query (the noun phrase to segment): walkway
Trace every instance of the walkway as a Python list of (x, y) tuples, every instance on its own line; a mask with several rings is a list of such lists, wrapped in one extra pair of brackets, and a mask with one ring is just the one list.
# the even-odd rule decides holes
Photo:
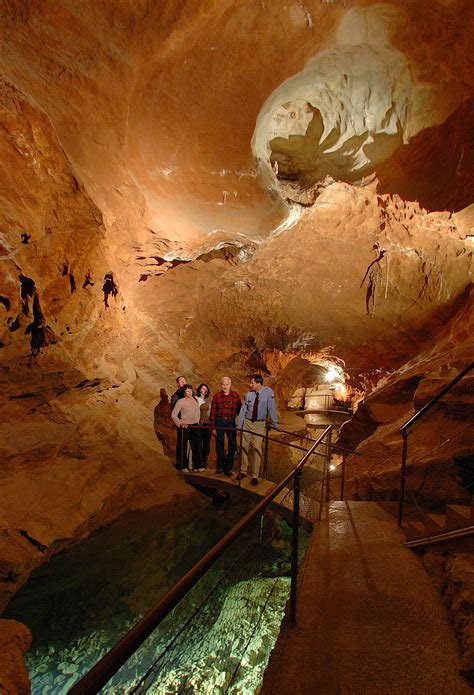
[(438, 595), (416, 556), (402, 546), (403, 535), (397, 528), (391, 516), (371, 502), (335, 502), (330, 505), (329, 513), (312, 535), (300, 576), (297, 627), (284, 626), (270, 660), (260, 695), (368, 695), (472, 695), (472, 690), (458, 674), (460, 663), (457, 646)]
[[(226, 493), (230, 495), (238, 496), (242, 499), (257, 501), (274, 488), (275, 482), (260, 479), (257, 486), (251, 486), (251, 477), (248, 476), (242, 480), (240, 486), (235, 476), (229, 477), (212, 469), (206, 469), (200, 473), (192, 471), (183, 474), (185, 482), (198, 488), (212, 488)], [(300, 522), (307, 531), (311, 532), (319, 510), (319, 505), (313, 503), (312, 499), (302, 492), (300, 499)], [(293, 505), (293, 497), (292, 490), (284, 488), (269, 507), (287, 521), (292, 523)]]

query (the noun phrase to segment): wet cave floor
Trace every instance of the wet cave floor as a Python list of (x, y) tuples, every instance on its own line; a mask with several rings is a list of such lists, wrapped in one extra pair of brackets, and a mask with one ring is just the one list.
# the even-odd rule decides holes
[[(109, 526), (99, 530), (81, 544), (58, 555), (31, 575), (30, 579), (9, 604), (2, 617), (16, 619), (29, 626), (33, 634), (33, 643), (26, 657), (34, 695), (65, 694), (127, 630), (162, 597), (250, 507), (232, 501), (222, 505), (204, 504), (198, 511), (182, 514), (180, 519), (172, 521), (161, 509), (125, 515)], [(258, 688), (271, 651), (278, 635), (290, 587), (289, 568), (291, 529), (278, 516), (269, 513), (240, 537), (121, 669), (102, 691), (111, 694), (138, 692), (163, 693), (254, 693)], [(304, 551), (306, 536), (302, 533), (300, 548)]]

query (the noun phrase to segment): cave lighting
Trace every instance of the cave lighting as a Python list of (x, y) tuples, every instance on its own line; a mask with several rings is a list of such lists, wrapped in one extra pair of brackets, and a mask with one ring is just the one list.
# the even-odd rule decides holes
[(340, 376), (338, 370), (334, 367), (329, 367), (327, 370), (325, 377), (326, 382), (332, 382), (340, 378)]

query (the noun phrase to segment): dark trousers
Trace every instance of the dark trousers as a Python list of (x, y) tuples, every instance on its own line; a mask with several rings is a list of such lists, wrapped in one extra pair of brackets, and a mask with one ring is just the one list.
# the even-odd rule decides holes
[(202, 463), (205, 468), (210, 451), (211, 431), (206, 423), (204, 423), (200, 426), (203, 428), (198, 431), (200, 432), (201, 452)]
[(189, 462), (188, 451), (188, 442), (191, 448), (193, 461), (193, 468), (196, 469), (202, 467), (201, 445), (200, 430), (196, 427), (189, 425), (188, 428), (177, 428), (176, 459), (176, 467), (180, 469), (188, 467)]
[(176, 467), (179, 468), (184, 467), (184, 463), (182, 467), (183, 437), (183, 433), (185, 429), (177, 427), (176, 430), (176, 438), (177, 436), (176, 445)]
[[(216, 416), (215, 422), (216, 432), (216, 443), (217, 465), (217, 469), (221, 469), (230, 472), (232, 469), (237, 448), (236, 445), (236, 440), (235, 419), (229, 420), (225, 420)], [(228, 450), (225, 453), (225, 437), (227, 437)], [(230, 429), (219, 429), (219, 426), (227, 428), (232, 428)]]

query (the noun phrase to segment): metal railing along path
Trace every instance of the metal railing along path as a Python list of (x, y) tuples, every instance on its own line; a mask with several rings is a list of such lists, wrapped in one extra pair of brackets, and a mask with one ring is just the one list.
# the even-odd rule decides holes
[[(165, 596), (119, 640), (114, 647), (97, 662), (93, 668), (68, 691), (70, 695), (95, 695), (126, 662), (132, 655), (165, 618), (233, 543), (268, 506), (283, 489), (293, 480), (294, 484), (294, 497), (292, 531), (290, 606), (289, 613), (291, 625), (296, 622), (297, 575), (298, 565), (299, 499), (302, 469), (318, 447), (331, 432), (332, 426), (328, 426), (287, 476), (268, 493), (189, 570)], [(324, 477), (322, 483), (323, 488), (325, 484)]]
[[(303, 435), (297, 432), (275, 427), (267, 421), (265, 435), (248, 430), (244, 428), (237, 429), (232, 427), (221, 427), (217, 428), (225, 431), (236, 430), (240, 435), (240, 453), (239, 457), (238, 480), (239, 488), (241, 485), (241, 480), (240, 476), (242, 461), (242, 434), (246, 432), (260, 438), (265, 439), (264, 445), (263, 464), (263, 479), (268, 480), (268, 450), (269, 442), (273, 442), (276, 445), (284, 446), (301, 451), (307, 451), (304, 447), (294, 444), (283, 439), (270, 437), (270, 429), (280, 434), (289, 435), (301, 441), (315, 442), (314, 438)], [(341, 475), (334, 478), (340, 478), (340, 500), (343, 501), (344, 497), (344, 492), (346, 469), (346, 454), (350, 454), (360, 456), (361, 454), (354, 450), (331, 442), (329, 452), (314, 452), (315, 455), (326, 459), (332, 450), (341, 451), (343, 458), (341, 468)], [(328, 466), (327, 477), (328, 495), (330, 486), (331, 470)], [(184, 468), (184, 462), (183, 458), (184, 454), (183, 446), (181, 443), (181, 453), (182, 455), (180, 468), (182, 472)], [(202, 429), (209, 429), (208, 425), (193, 425), (189, 428)], [(315, 425), (315, 429), (325, 429), (326, 425)], [(184, 430), (179, 427), (177, 436), (182, 436)]]
[(474, 527), (473, 525), (462, 528), (438, 533), (433, 535), (421, 537), (404, 542), (404, 546), (410, 548), (424, 547), (424, 546), (457, 539), (469, 536), (474, 535)]
[(408, 442), (408, 435), (411, 429), (419, 422), (422, 417), (432, 409), (434, 405), (471, 371), (474, 367), (474, 362), (471, 362), (450, 382), (444, 387), (427, 403), (421, 408), (408, 420), (399, 428), (403, 438), (402, 449), (402, 460), (400, 474), (399, 503), (398, 516), (398, 527), (402, 526), (405, 497), (407, 470)]
[[(269, 433), (272, 430), (286, 434), (294, 434), (296, 438), (306, 441), (315, 442), (314, 438), (304, 436), (274, 427), (270, 423), (266, 423), (266, 429), (265, 434), (262, 434), (248, 430), (244, 428), (228, 427), (224, 426), (214, 427), (212, 429), (218, 429), (224, 431), (234, 431), (240, 434), (240, 450), (239, 475), (241, 471), (242, 434), (247, 433), (265, 440), (264, 445), (263, 465), (264, 479), (267, 479), (268, 443), (272, 442), (276, 444), (297, 450), (307, 452), (306, 448), (281, 439), (271, 437)], [(210, 428), (206, 425), (188, 425), (186, 429), (193, 430), (207, 430)], [(181, 445), (181, 458), (180, 467), (181, 473), (184, 469), (184, 459), (185, 454), (182, 438)], [(178, 436), (184, 437), (184, 428), (178, 428)], [(323, 457), (327, 455), (315, 450), (314, 454)], [(321, 425), (318, 429), (325, 429), (325, 426)], [(338, 448), (334, 444), (330, 447)]]

